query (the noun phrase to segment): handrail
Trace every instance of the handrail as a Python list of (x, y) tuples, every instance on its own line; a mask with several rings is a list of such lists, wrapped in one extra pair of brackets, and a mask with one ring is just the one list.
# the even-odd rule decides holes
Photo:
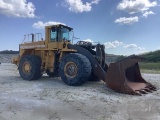
[[(26, 43), (39, 41), (43, 41), (42, 34), (40, 33), (34, 33), (36, 34), (30, 33), (32, 34), (28, 34), (24, 35), (24, 39), (23, 39), (22, 43)], [(31, 36), (31, 40), (30, 38)]]

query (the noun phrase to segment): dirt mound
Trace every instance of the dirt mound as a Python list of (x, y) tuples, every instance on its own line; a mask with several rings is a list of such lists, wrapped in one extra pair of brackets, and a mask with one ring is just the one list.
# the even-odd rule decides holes
[(11, 59), (12, 57), (18, 55), (16, 54), (0, 54), (0, 63), (11, 63)]

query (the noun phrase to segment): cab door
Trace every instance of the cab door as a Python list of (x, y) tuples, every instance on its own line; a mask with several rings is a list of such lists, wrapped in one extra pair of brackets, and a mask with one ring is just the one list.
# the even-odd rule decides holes
[(49, 41), (48, 48), (51, 49), (58, 49), (58, 28), (54, 27), (50, 28), (52, 29), (49, 29), (48, 33), (49, 31)]

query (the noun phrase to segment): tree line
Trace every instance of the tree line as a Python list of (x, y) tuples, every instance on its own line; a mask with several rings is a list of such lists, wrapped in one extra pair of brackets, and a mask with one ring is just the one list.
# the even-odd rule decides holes
[(144, 62), (160, 62), (160, 50), (158, 50), (156, 51), (150, 52), (145, 54), (139, 55), (143, 57), (144, 57)]
[(7, 50), (3, 50), (5, 51), (0, 51), (0, 54), (18, 54), (19, 52), (19, 51)]
[[(145, 62), (152, 62), (150, 63), (155, 62), (157, 63), (160, 62), (160, 50), (155, 50), (157, 51), (154, 51), (142, 54), (138, 55), (138, 56), (142, 57), (144, 63)], [(123, 59), (127, 57), (128, 56), (126, 56), (121, 55), (117, 57), (116, 61), (122, 60)]]

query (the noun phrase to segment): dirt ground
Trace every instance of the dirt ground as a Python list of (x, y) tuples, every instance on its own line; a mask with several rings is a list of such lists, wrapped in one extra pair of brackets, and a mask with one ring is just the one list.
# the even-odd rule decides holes
[(150, 82), (158, 88), (158, 91), (146, 95), (140, 96), (134, 96), (130, 95), (120, 94), (108, 89), (102, 81), (98, 82), (89, 82), (79, 87), (74, 87), (68, 86), (63, 83), (60, 78), (49, 78), (45, 74), (40, 80), (32, 81), (26, 81), (21, 79), (16, 66), (9, 63), (2, 63), (0, 66), (0, 120), (160, 120), (160, 74), (142, 74), (145, 79)]

